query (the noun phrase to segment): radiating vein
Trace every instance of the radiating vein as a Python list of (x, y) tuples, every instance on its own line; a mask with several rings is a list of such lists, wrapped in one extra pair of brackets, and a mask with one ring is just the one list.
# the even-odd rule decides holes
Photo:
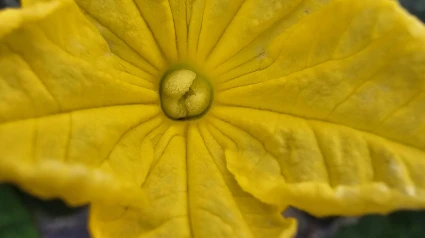
[(227, 32), (228, 28), (231, 24), (235, 18), (238, 14), (243, 4), (247, 1), (245, 0), (243, 1), (242, 1), (238, 7), (238, 8), (235, 14), (234, 14), (229, 22), (223, 30), (219, 37), (215, 42), (214, 44), (208, 52), (205, 58), (205, 61), (209, 61), (208, 60), (211, 54), (215, 49), (217, 45), (221, 39), (223, 35)]
[(425, 91), (421, 90), (420, 91), (414, 94), (414, 96), (409, 99), (401, 105), (392, 111), (383, 119), (379, 122), (378, 123), (376, 127), (371, 130), (371, 132), (375, 132), (377, 130), (388, 120), (394, 115), (401, 110), (418, 99), (420, 97), (421, 97), (424, 92)]
[[(81, 60), (89, 64), (92, 64), (92, 62), (90, 62), (80, 57), (78, 57), (63, 49), (58, 45), (47, 37), (45, 38), (54, 45), (55, 45), (57, 49), (65, 53), (71, 57), (77, 60)], [(154, 91), (152, 88), (148, 88), (135, 84), (129, 82), (118, 78), (120, 82), (134, 86), (143, 88), (147, 90)], [(138, 78), (138, 79), (142, 80), (146, 80), (148, 84), (151, 84), (153, 88), (152, 82), (153, 84), (153, 82), (140, 77), (140, 76), (129, 73), (126, 69), (126, 71), (121, 71)], [(108, 72), (101, 70), (98, 68), (96, 69), (106, 74), (108, 74)], [(145, 70), (138, 68), (141, 70), (152, 76), (149, 72), (143, 71)], [(123, 59), (126, 62), (130, 64), (132, 64), (130, 62), (126, 61)], [(120, 63), (123, 68), (125, 69), (125, 67)], [(136, 66), (135, 66), (135, 67), (139, 68)]]
[[(246, 109), (263, 111), (275, 113), (283, 115), (290, 116), (296, 118), (300, 118), (304, 119), (308, 121), (315, 121), (322, 122), (327, 124), (331, 124), (339, 126), (349, 127), (350, 128), (364, 133), (370, 135), (372, 135), (377, 136), (371, 133), (373, 132), (362, 129), (351, 127), (347, 125), (342, 124), (335, 122), (330, 122), (320, 118), (309, 117), (301, 115), (294, 114), (286, 112), (278, 112), (268, 109), (251, 107), (247, 106), (241, 106), (229, 104), (220, 103), (221, 106), (223, 106), (231, 108), (242, 108)], [(420, 151), (424, 150), (415, 145), (411, 144), (406, 144), (405, 142), (397, 140), (392, 138), (381, 136), (381, 137), (387, 139), (385, 140), (391, 141), (398, 144), (406, 145), (410, 147), (414, 148)]]
[[(270, 33), (277, 28), (282, 21), (291, 16), (302, 3), (302, 2), (306, 0), (301, 0), (294, 8), (294, 9), (287, 14), (282, 15), (282, 16), (275, 20), (275, 22), (265, 29), (259, 34), (256, 36), (249, 42), (235, 53), (223, 61), (217, 64), (214, 68), (216, 69), (222, 65), (229, 60), (237, 55), (245, 49), (249, 47), (254, 42), (264, 36)], [(219, 42), (219, 41), (224, 34), (224, 30), (223, 33), (217, 41), (213, 48), (210, 51), (207, 58), (205, 59), (208, 59), (211, 54)], [(241, 4), (240, 8), (239, 8), (237, 13), (238, 13), (243, 4)], [(227, 25), (230, 26), (231, 22)], [(298, 23), (295, 23), (292, 27)], [(246, 0), (243, 2), (245, 3), (247, 1)], [(235, 14), (234, 17), (236, 16), (238, 14)], [(234, 18), (231, 20), (233, 21)], [(226, 31), (228, 28), (227, 26)]]
[(189, 179), (193, 177), (192, 176), (193, 171), (191, 170), (189, 154), (189, 135), (188, 131), (190, 126), (186, 126), (185, 143), (185, 153), (186, 161), (185, 159), (186, 165), (186, 178), (187, 198), (187, 207), (188, 213), (187, 211), (188, 222), (190, 233), (193, 238), (195, 238), (195, 233), (194, 224), (193, 224), (195, 216), (192, 214), (193, 210), (192, 205), (191, 207), (192, 196), (194, 196), (191, 188), (190, 181)]
[(311, 130), (313, 134), (313, 136), (317, 145), (318, 150), (320, 154), (323, 159), (323, 163), (325, 167), (327, 172), (328, 182), (331, 186), (336, 186), (335, 182), (333, 180), (331, 171), (330, 166), (328, 160), (328, 158), (326, 158), (324, 152), (324, 148), (315, 129), (308, 123), (306, 124), (309, 125)]
[[(257, 139), (252, 133), (245, 129), (240, 126), (237, 126), (236, 124), (222, 118), (216, 117), (216, 119), (234, 127), (235, 128), (245, 133), (252, 139), (260, 143), (260, 144), (262, 148), (265, 152), (270, 154), (277, 162), (278, 160), (278, 156), (271, 152), (266, 149), (267, 148), (262, 140)], [(252, 173), (255, 169), (255, 168), (261, 161), (264, 157), (262, 157), (257, 159), (256, 163), (252, 169)], [(284, 176), (283, 171), (284, 170), (280, 169), (281, 176), (285, 179), (286, 176)], [(222, 132), (223, 134), (227, 134), (223, 131)]]
[(177, 31), (177, 30), (174, 17), (171, 5), (170, 0), (168, 0), (168, 3), (171, 15), (171, 18), (173, 22), (173, 28), (176, 41), (175, 47), (176, 45), (176, 50), (177, 58), (179, 58), (178, 42)]
[[(156, 70), (159, 71), (159, 68), (154, 65), (148, 60), (144, 57), (136, 50), (131, 46), (120, 36), (114, 31), (106, 25), (101, 22), (97, 17), (93, 15), (79, 4), (77, 0), (76, 3), (84, 13), (85, 14), (89, 16), (99, 24), (102, 26), (123, 42), (123, 43), (131, 49), (140, 57), (150, 66)], [(136, 67), (145, 72), (149, 74), (153, 74), (152, 73), (135, 65), (132, 64), (126, 60), (119, 56), (117, 57), (119, 57), (123, 60)]]
[(55, 102), (59, 110), (59, 112), (62, 111), (62, 106), (59, 101), (53, 94), (49, 88), (46, 84), (37, 73), (30, 63), (29, 65), (29, 63), (28, 60), (24, 58), (24, 57), (13, 50), (12, 47), (5, 45), (11, 52), (13, 52), (16, 57), (20, 58), (23, 63), (27, 66), (36, 77), (41, 84), (49, 95)]
[(136, 6), (141, 17), (145, 23), (153, 38), (155, 42), (157, 47), (159, 50), (163, 58), (167, 63), (169, 60), (166, 56), (163, 50), (158, 41), (158, 40), (153, 32), (151, 27), (144, 17), (140, 8), (138, 4), (134, 2), (133, 2)]
[(358, 85), (354, 86), (354, 87), (348, 95), (342, 100), (334, 106), (334, 107), (328, 114), (325, 118), (325, 120), (329, 120), (333, 115), (337, 109), (354, 95), (355, 95), (361, 87), (374, 80), (377, 75), (385, 69), (385, 67), (386, 67), (392, 63), (392, 61), (390, 60), (385, 64), (380, 67), (370, 76), (364, 80), (361, 81)]
[(115, 148), (121, 141), (125, 136), (138, 128), (144, 124), (149, 122), (156, 118), (158, 116), (158, 112), (151, 117), (141, 121), (138, 123), (132, 126), (131, 126), (123, 132), (121, 134), (109, 151), (105, 157), (99, 162), (99, 166), (97, 167), (101, 167), (102, 166), (104, 162), (108, 160), (111, 154)]
[[(228, 88), (220, 88), (220, 92), (222, 92), (237, 88), (240, 88), (255, 85), (266, 83), (267, 83), (274, 80), (278, 80), (283, 78), (288, 77), (294, 74), (300, 73), (304, 71), (313, 69), (320, 66), (331, 63), (340, 62), (355, 57), (363, 52), (369, 47), (373, 44), (369, 43), (368, 45), (356, 52), (348, 56), (341, 58), (328, 60), (323, 62), (319, 62), (310, 66), (306, 67), (294, 72), (291, 72), (278, 78), (274, 78), (259, 82), (248, 84), (240, 85)], [(267, 68), (271, 67), (276, 63), (278, 62), (278, 58), (277, 58), (273, 60), (271, 64), (264, 68), (261, 68), (254, 71), (248, 72), (244, 74), (234, 78), (232, 78), (226, 81), (224, 81), (220, 84), (228, 83), (229, 82), (254, 73), (266, 70)]]
[[(197, 39), (196, 48), (196, 53), (198, 52), (199, 42), (201, 37), (200, 37), (202, 33), (204, 22), (205, 15), (205, 11), (207, 6), (207, 1), (204, 5), (204, 6), (202, 14), (202, 18), (200, 27)], [(208, 0), (204, 0), (206, 1)]]

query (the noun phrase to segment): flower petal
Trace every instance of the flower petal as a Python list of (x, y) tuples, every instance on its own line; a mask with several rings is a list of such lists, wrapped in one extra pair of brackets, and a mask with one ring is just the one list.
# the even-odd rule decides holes
[[(61, 196), (71, 203), (79, 204), (94, 200), (105, 202), (111, 200), (125, 204), (133, 197), (142, 197), (142, 191), (129, 181), (114, 177), (112, 173), (98, 169), (123, 134), (135, 127), (149, 125), (149, 121), (160, 112), (157, 106), (143, 104), (157, 103), (158, 99), (153, 83), (140, 77), (141, 71), (128, 65), (128, 70), (123, 69), (123, 61), (110, 53), (106, 43), (95, 28), (87, 21), (73, 1), (47, 1), (43, 3), (31, 4), (23, 9), (0, 11), (0, 22), (16, 22), (1, 25), (0, 34), (0, 106), (0, 180), (15, 182), (41, 197)], [(122, 191), (128, 191), (122, 196)]]
[(95, 237), (139, 237), (143, 235), (149, 237), (159, 237), (172, 235), (178, 237), (291, 237), (295, 231), (295, 220), (284, 220), (276, 208), (263, 204), (250, 195), (241, 190), (231, 174), (227, 171), (224, 159), (224, 152), (204, 125), (191, 124), (185, 136), (185, 127), (179, 126), (170, 126), (154, 144), (156, 139), (145, 141), (146, 146), (143, 152), (147, 153), (149, 145), (153, 148), (150, 156), (142, 153), (142, 158), (152, 157), (152, 164), (141, 187), (147, 192), (151, 201), (151, 205), (138, 209), (131, 207), (107, 206), (99, 204), (92, 204), (91, 229)]
[(188, 6), (188, 20), (189, 26), (188, 39), (189, 53), (192, 58), (199, 60), (204, 60), (211, 51), (232, 20), (235, 15), (239, 10), (244, 0), (226, 1), (228, 0), (213, 0), (208, 1), (204, 0), (198, 1), (190, 0)]
[(234, 143), (227, 144), (226, 156), (228, 167), (242, 187), (263, 201), (284, 206), (290, 204), (318, 215), (340, 214), (355, 215), (367, 212), (387, 212), (394, 209), (425, 207), (425, 132), (425, 27), (408, 15), (393, 1), (366, 1), (334, 1), (299, 22), (300, 27), (294, 28), (285, 40), (276, 39), (282, 52), (266, 67), (248, 68), (241, 67), (223, 74), (217, 82), (216, 102), (230, 107), (218, 106), (211, 112), (218, 118), (211, 122)]
[(176, 35), (170, 5), (167, 1), (161, 1), (153, 0), (145, 2), (130, 0), (101, 0), (97, 1), (85, 0), (76, 0), (76, 2), (92, 22), (97, 26), (113, 52), (124, 59), (140, 67), (145, 70), (152, 72), (157, 76), (166, 66), (168, 61), (175, 61), (177, 58)]
[(331, 123), (259, 110), (231, 107), (223, 107), (214, 109), (215, 119), (211, 119), (212, 126), (218, 129), (216, 133), (222, 133), (220, 143), (227, 147), (226, 158), (229, 169), (243, 188), (265, 202), (283, 206), (292, 205), (318, 215), (342, 214), (355, 215), (370, 212), (386, 212), (399, 208), (417, 208), (425, 206), (425, 189), (423, 170), (425, 168), (424, 151), (404, 144), (386, 139), (370, 133)]
[[(261, 63), (265, 64), (272, 57), (279, 53), (278, 49), (274, 45), (275, 38), (285, 38), (292, 30), (303, 26), (298, 22), (306, 16), (316, 11), (330, 0), (293, 0), (289, 1), (283, 0), (246, 0), (242, 2), (238, 1), (222, 1), (216, 0), (217, 4), (210, 4), (212, 9), (210, 14), (206, 13), (203, 22), (208, 27), (203, 27), (200, 37), (199, 44), (199, 54), (203, 59), (207, 59), (207, 63), (210, 68), (219, 70), (217, 72), (225, 72), (232, 68), (248, 62), (258, 67), (260, 61), (254, 59), (262, 59)], [(225, 9), (225, 15), (221, 12)], [(335, 19), (333, 16), (328, 19)]]

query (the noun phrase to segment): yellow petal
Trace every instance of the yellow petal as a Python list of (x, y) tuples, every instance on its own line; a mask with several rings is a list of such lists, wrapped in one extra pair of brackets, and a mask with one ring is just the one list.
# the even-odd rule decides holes
[[(122, 135), (138, 125), (143, 126), (159, 113), (159, 107), (145, 104), (156, 103), (158, 99), (153, 83), (131, 74), (122, 69), (121, 60), (110, 53), (106, 43), (95, 28), (87, 21), (73, 1), (48, 1), (17, 10), (0, 11), (0, 22), (16, 22), (16, 24), (5, 24), (0, 27), (0, 99), (0, 180), (14, 182), (42, 197), (60, 196), (73, 204), (79, 204), (91, 201), (113, 201), (126, 204), (131, 197), (143, 197), (142, 192), (128, 180), (122, 180), (106, 170), (99, 168), (103, 161), (109, 159), (109, 154), (116, 145)], [(123, 197), (119, 194), (128, 191)]]
[(97, 1), (87, 0), (76, 0), (76, 2), (89, 19), (98, 27), (102, 35), (107, 41), (113, 53), (127, 61), (132, 63), (153, 74), (157, 77), (159, 71), (163, 70), (169, 60), (175, 60), (177, 56), (175, 32), (171, 12), (170, 6), (167, 1), (149, 1), (149, 3), (142, 3), (142, 1), (124, 0), (101, 0)]
[[(93, 202), (91, 223), (92, 233), (97, 237), (116, 237), (124, 234), (128, 237), (138, 237), (143, 234), (154, 237), (173, 234), (177, 237), (193, 236), (216, 237), (291, 237), (295, 231), (295, 220), (284, 220), (277, 208), (262, 203), (242, 190), (226, 168), (224, 160), (224, 152), (206, 128), (201, 129), (194, 123), (188, 131), (185, 123), (172, 123), (164, 116), (157, 116), (160, 109), (154, 85), (148, 77), (145, 81), (141, 75), (151, 73), (148, 68), (138, 71), (110, 52), (108, 46), (84, 18), (71, 1), (62, 3), (46, 1), (27, 1), (24, 9), (12, 11), (15, 16), (40, 6), (43, 10), (47, 4), (57, 4), (57, 8), (16, 30), (10, 30), (1, 39), (1, 63), (8, 69), (0, 79), (4, 86), (0, 92), (7, 98), (1, 101), (2, 116), (0, 127), (0, 149), (2, 153), (0, 159), (0, 180), (14, 182), (36, 195), (46, 198), (59, 196), (74, 204)], [(81, 24), (74, 28), (73, 21)], [(58, 26), (71, 25), (65, 29)], [(147, 205), (146, 197), (152, 202)], [(121, 41), (103, 36), (107, 39)]]
[[(155, 145), (155, 138), (145, 143), (153, 148), (151, 165), (148, 173), (143, 181), (142, 187), (147, 193), (152, 205), (138, 209), (133, 207), (107, 206), (96, 203), (92, 205), (90, 223), (92, 232), (95, 237), (115, 237), (124, 236), (129, 238), (142, 236), (151, 237), (241, 237), (291, 237), (295, 231), (295, 220), (284, 220), (276, 208), (262, 203), (242, 190), (238, 185), (231, 174), (227, 171), (224, 159), (224, 152), (206, 127), (202, 125), (192, 124), (187, 130), (181, 126), (171, 126), (161, 137)], [(142, 157), (146, 158), (148, 156), (142, 153)], [(150, 151), (146, 148), (143, 152)]]
[(189, 25), (188, 40), (188, 44), (189, 52), (191, 57), (200, 60), (204, 60), (211, 52), (217, 42), (226, 31), (228, 26), (242, 5), (243, 1), (239, 0), (230, 1), (224, 0), (215, 0), (209, 1), (203, 0), (199, 1), (189, 0), (188, 21)]
[(424, 151), (410, 146), (383, 138), (373, 134), (326, 122), (253, 109), (224, 107), (211, 111), (219, 118), (211, 120), (212, 125), (226, 136), (219, 141), (225, 145), (225, 137), (236, 145), (227, 144), (226, 157), (228, 167), (242, 187), (263, 201), (282, 206), (292, 205), (318, 215), (340, 214), (355, 215), (371, 212), (386, 212), (399, 208), (419, 208), (425, 206), (425, 189), (423, 170), (425, 168)]
[[(292, 237), (295, 221), (282, 219), (275, 205), (282, 209), (292, 205), (319, 215), (383, 212), (398, 208), (424, 208), (424, 139), (423, 134), (424, 108), (424, 28), (392, 2), (385, 0), (336, 0), (274, 1), (257, 0), (235, 1), (213, 0), (186, 1), (76, 0), (78, 7), (73, 1), (25, 0), (23, 9), (0, 12), (0, 22), (8, 22), (0, 27), (0, 67), (6, 69), (0, 73), (0, 152), (0, 180), (14, 182), (42, 197), (62, 196), (73, 204), (92, 201), (91, 229), (94, 237), (162, 237), (166, 236), (183, 237)], [(210, 112), (198, 121), (178, 123), (161, 116), (157, 92), (159, 79), (169, 64), (188, 63), (207, 71), (217, 96)], [(145, 203), (146, 196), (151, 202), (150, 206)]]
[(267, 67), (262, 68), (249, 63), (240, 66), (219, 76), (217, 82), (216, 103), (230, 107), (217, 106), (211, 113), (218, 117), (210, 122), (236, 144), (225, 151), (229, 169), (236, 177), (242, 187), (263, 201), (282, 206), (292, 205), (318, 215), (341, 214), (355, 215), (370, 212), (386, 212), (400, 208), (423, 208), (425, 204), (425, 179), (423, 171), (425, 167), (425, 60), (425, 27), (407, 14), (393, 1), (344, 1), (333, 2), (299, 21), (298, 25), (283, 39), (277, 38), (270, 47), (279, 46), (280, 52)]
[[(203, 24), (214, 25), (208, 28), (203, 27), (200, 35), (199, 46), (199, 54), (202, 59), (206, 59), (207, 63), (210, 68), (215, 69), (222, 73), (246, 63), (250, 64), (253, 67), (261, 67), (270, 62), (273, 57), (279, 54), (279, 48), (274, 45), (277, 39), (287, 38), (293, 29), (302, 28), (301, 20), (319, 9), (330, 0), (293, 0), (289, 1), (281, 0), (274, 1), (264, 0), (226, 1), (218, 1), (212, 1), (210, 13), (205, 15), (210, 17), (203, 20)], [(311, 37), (306, 37), (305, 41), (311, 41)], [(329, 16), (328, 19), (336, 19), (335, 16)]]

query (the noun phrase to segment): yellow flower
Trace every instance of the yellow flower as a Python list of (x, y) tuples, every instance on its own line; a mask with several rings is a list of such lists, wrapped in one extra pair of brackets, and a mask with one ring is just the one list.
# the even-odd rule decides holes
[(23, 0), (23, 9), (0, 11), (0, 181), (10, 181), (43, 198), (61, 197), (71, 204), (91, 203), (90, 228), (95, 238), (178, 237), (292, 237), (297, 223), (279, 214), (290, 204), (316, 215), (355, 215), (372, 212), (385, 213), (397, 208), (425, 208), (425, 28), (393, 1), (383, 0), (78, 0)]

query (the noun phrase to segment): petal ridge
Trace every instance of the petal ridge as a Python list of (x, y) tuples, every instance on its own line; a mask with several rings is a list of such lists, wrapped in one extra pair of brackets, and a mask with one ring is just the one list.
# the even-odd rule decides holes
[[(425, 165), (423, 159), (424, 151), (368, 133), (358, 131), (344, 126), (332, 125), (327, 122), (323, 122), (289, 117), (279, 114), (260, 110), (216, 107), (213, 112), (216, 117), (221, 119), (230, 120), (233, 125), (247, 131), (268, 146), (264, 150), (256, 147), (252, 138), (212, 121), (219, 130), (238, 144), (238, 149), (232, 148), (226, 148), (226, 159), (228, 168), (236, 178), (241, 186), (263, 202), (283, 206), (291, 205), (308, 211), (316, 215), (355, 215), (374, 212), (385, 213), (398, 208), (420, 208), (425, 206), (423, 198), (425, 188), (423, 173), (419, 172)], [(289, 174), (283, 177), (278, 168)], [(321, 156), (324, 160), (318, 164), (314, 165)], [(245, 115), (244, 119), (236, 115)], [(273, 157), (269, 155), (277, 152)]]

